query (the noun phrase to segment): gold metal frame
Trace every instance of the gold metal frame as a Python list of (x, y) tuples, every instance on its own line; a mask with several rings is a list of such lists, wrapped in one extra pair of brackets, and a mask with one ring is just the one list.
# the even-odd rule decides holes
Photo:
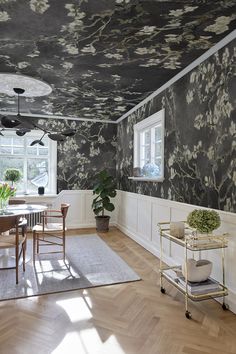
[[(225, 303), (225, 298), (228, 294), (228, 290), (225, 284), (225, 267), (224, 263), (225, 257), (225, 249), (228, 245), (228, 234), (225, 233), (221, 235), (199, 235), (195, 229), (190, 228), (185, 221), (185, 236), (183, 240), (175, 237), (170, 234), (170, 222), (161, 222), (157, 224), (160, 232), (160, 288), (162, 293), (165, 293), (165, 289), (163, 286), (163, 278), (164, 278), (181, 292), (185, 297), (185, 314), (187, 318), (191, 318), (191, 314), (188, 309), (188, 300), (197, 301), (206, 300), (212, 298), (223, 297), (223, 309), (227, 309), (228, 307)], [(219, 283), (219, 291), (212, 291), (196, 294), (189, 292), (187, 281), (185, 282), (186, 286), (179, 283), (169, 275), (166, 271), (171, 270), (181, 270), (181, 265), (171, 266), (163, 266), (163, 237), (168, 240), (184, 247), (184, 258), (186, 273), (186, 280), (188, 279), (187, 268), (188, 251), (197, 251), (218, 249), (222, 249), (222, 283)]]

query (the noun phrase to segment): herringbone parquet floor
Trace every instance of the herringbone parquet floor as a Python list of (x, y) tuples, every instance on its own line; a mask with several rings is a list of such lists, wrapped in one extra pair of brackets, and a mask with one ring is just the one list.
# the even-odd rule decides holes
[[(161, 294), (157, 285), (158, 279), (158, 260), (115, 228), (101, 237), (142, 277), (142, 281), (125, 284), (82, 290), (4, 302), (0, 302), (0, 354), (7, 354), (75, 354), (203, 354), (207, 353), (221, 354), (236, 353), (236, 316), (229, 311), (224, 312), (219, 304), (213, 301), (191, 304), (190, 309), (193, 316), (193, 320), (187, 320), (184, 315), (183, 296), (170, 286), (166, 286), (168, 294)], [(94, 233), (94, 230), (81, 230), (76, 234)]]

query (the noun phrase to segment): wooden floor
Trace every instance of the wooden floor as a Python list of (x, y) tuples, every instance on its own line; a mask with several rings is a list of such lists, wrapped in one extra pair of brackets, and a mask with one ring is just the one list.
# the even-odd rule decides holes
[[(190, 309), (193, 316), (193, 320), (187, 320), (184, 315), (184, 304), (182, 295), (169, 285), (166, 286), (167, 291), (166, 295), (161, 294), (158, 285), (158, 259), (113, 227), (110, 232), (101, 236), (113, 250), (119, 254), (141, 277), (142, 281), (123, 284), (35, 297), (13, 301), (0, 302), (0, 354), (42, 354), (46, 353), (87, 354), (176, 354), (180, 353), (191, 354), (199, 354), (210, 353), (219, 354), (236, 353), (236, 316), (229, 311), (223, 311), (220, 305), (214, 300), (191, 304)], [(94, 229), (73, 232), (77, 234), (95, 233)]]

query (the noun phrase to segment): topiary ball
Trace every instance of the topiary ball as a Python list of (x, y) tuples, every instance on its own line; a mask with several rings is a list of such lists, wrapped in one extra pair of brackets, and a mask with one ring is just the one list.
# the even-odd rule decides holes
[(197, 229), (197, 231), (204, 233), (208, 233), (211, 232), (219, 227), (221, 223), (219, 214), (215, 211), (214, 210), (196, 209), (197, 210), (193, 210), (189, 215), (188, 214), (187, 221), (190, 227)]

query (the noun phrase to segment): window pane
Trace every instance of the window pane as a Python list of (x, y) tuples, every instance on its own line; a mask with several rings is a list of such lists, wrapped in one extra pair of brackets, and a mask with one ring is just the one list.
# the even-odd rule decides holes
[(161, 173), (161, 158), (156, 158), (155, 160), (155, 164), (159, 167)]
[(144, 148), (144, 157), (146, 162), (150, 162), (151, 158), (151, 149), (150, 145), (145, 147)]
[(5, 137), (1, 137), (1, 145), (11, 145), (12, 143), (12, 138), (11, 137), (7, 137), (3, 136)]
[(155, 129), (155, 141), (161, 140), (161, 126), (157, 126)]
[[(3, 181), (4, 179), (4, 174), (7, 168), (16, 168), (20, 170), (23, 177), (23, 159), (17, 158), (5, 157), (1, 157), (0, 160), (0, 180)], [(23, 179), (14, 185), (16, 186), (18, 192), (21, 191), (23, 191)]]
[(46, 148), (39, 148), (39, 155), (42, 156), (47, 156), (48, 154), (48, 149)]
[(24, 155), (24, 148), (18, 147), (20, 148), (16, 147), (18, 148), (14, 147), (13, 150), (13, 154), (16, 155)]
[(155, 146), (155, 157), (160, 157), (161, 155), (161, 143), (156, 143)]
[(1, 146), (1, 151), (0, 149), (1, 153), (2, 154), (6, 154), (11, 155), (12, 153), (12, 148), (11, 147), (7, 147)]
[(158, 178), (163, 177), (163, 164), (162, 157), (164, 146), (163, 136), (164, 124), (164, 110), (162, 110), (141, 121), (134, 125), (134, 167), (141, 167), (143, 170), (143, 175), (150, 178), (156, 177)]
[(16, 137), (13, 137), (13, 145), (16, 146), (24, 146), (24, 139)]
[(27, 190), (30, 192), (37, 192), (39, 186), (41, 186), (46, 187), (48, 183), (48, 160), (46, 159), (28, 159), (27, 164), (27, 171), (28, 175), (27, 186)]
[(37, 147), (33, 147), (35, 146), (31, 147), (27, 147), (27, 154), (29, 155), (33, 155), (37, 156)]
[(150, 144), (151, 134), (150, 130), (148, 130), (144, 132), (144, 144), (147, 145), (145, 144)]

